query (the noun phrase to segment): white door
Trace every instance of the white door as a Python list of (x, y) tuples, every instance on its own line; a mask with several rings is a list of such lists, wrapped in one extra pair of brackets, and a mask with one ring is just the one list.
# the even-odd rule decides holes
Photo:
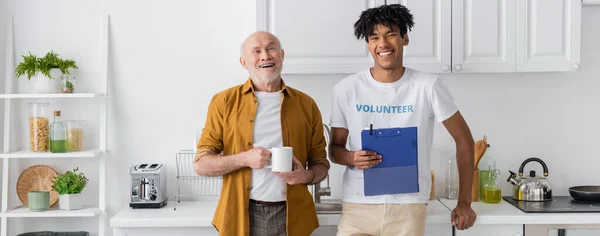
[(519, 0), (517, 6), (518, 12), (517, 23), (518, 27), (517, 48), (517, 71), (571, 71), (580, 69), (581, 11), (581, 0)]
[(524, 236), (523, 229), (523, 225), (479, 225), (477, 224), (472, 227), (466, 230), (459, 230), (455, 229), (455, 236), (483, 236), (481, 235), (490, 236)]
[(452, 236), (452, 225), (450, 224), (426, 224), (425, 232), (424, 235), (427, 236)]
[[(414, 26), (408, 33), (409, 37), (409, 43), (404, 50), (404, 55), (403, 64), (408, 67), (426, 72), (435, 73), (450, 73), (451, 59), (451, 26), (451, 1), (445, 0), (387, 0), (387, 4), (401, 4), (407, 7), (413, 16)], [(384, 0), (378, 0), (376, 5), (384, 5)]]
[(355, 39), (353, 25), (359, 18), (362, 11), (375, 6), (375, 0), (326, 0), (279, 1), (271, 0), (257, 0), (257, 29), (267, 31), (276, 35), (282, 43), (285, 54), (283, 73), (305, 74), (310, 73), (354, 73), (373, 65), (372, 59), (367, 49), (366, 41)]
[(515, 45), (516, 29), (515, 25), (516, 11), (516, 0), (452, 0), (453, 15), (452, 48), (452, 69), (453, 73), (460, 72), (468, 73), (487, 72), (515, 72)]

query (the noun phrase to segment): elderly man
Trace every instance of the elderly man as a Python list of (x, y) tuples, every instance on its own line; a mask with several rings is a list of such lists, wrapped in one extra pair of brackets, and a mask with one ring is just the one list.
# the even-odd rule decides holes
[[(307, 186), (321, 181), (326, 177), (330, 165), (326, 158), (326, 143), (324, 137), (321, 113), (313, 99), (307, 95), (286, 85), (281, 77), (284, 52), (278, 39), (268, 32), (254, 32), (243, 42), (240, 63), (248, 72), (250, 77), (245, 83), (215, 94), (210, 104), (205, 126), (197, 146), (198, 150), (194, 162), (196, 174), (204, 176), (223, 176), (223, 186), (217, 209), (212, 222), (221, 235), (309, 235), (319, 226), (313, 201)], [(274, 172), (267, 167), (272, 155), (268, 149), (274, 147), (293, 147), (293, 170), (289, 172)]]

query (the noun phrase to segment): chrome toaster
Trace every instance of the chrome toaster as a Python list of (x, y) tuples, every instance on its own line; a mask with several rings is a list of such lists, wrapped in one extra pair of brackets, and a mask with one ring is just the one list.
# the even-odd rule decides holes
[(160, 208), (167, 205), (166, 166), (162, 164), (138, 164), (130, 168), (130, 189), (131, 193), (129, 206), (133, 208)]

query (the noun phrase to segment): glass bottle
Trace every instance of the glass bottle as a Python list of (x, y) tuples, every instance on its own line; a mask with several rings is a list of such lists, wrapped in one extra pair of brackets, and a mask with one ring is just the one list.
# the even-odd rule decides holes
[(481, 199), (482, 198), (483, 186), (486, 182), (488, 178), (489, 174), (489, 167), (492, 166), (492, 170), (496, 170), (496, 161), (493, 156), (493, 153), (491, 149), (489, 144), (487, 144), (487, 147), (483, 157), (482, 158), (479, 163), (478, 167), (477, 167), (479, 171), (479, 199)]
[(501, 187), (498, 181), (498, 176), (500, 175), (500, 171), (491, 165), (490, 165), (487, 172), (488, 172), (488, 177), (483, 186), (483, 190), (481, 196), (482, 201), (485, 203), (493, 203), (491, 204), (499, 203), (501, 200)]
[(50, 151), (53, 153), (67, 153), (66, 131), (65, 127), (61, 119), (61, 111), (54, 111), (54, 121), (51, 125), (50, 130)]
[(446, 199), (458, 199), (459, 183), (459, 177), (457, 161), (456, 157), (455, 144), (453, 139), (451, 139), (450, 152), (450, 156), (448, 162), (448, 171), (446, 177), (446, 188), (445, 186), (446, 194)]

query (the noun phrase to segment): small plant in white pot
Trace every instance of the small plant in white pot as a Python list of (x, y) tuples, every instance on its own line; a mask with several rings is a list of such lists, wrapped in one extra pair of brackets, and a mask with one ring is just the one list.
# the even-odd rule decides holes
[(63, 60), (60, 55), (52, 51), (39, 58), (35, 55), (30, 54), (28, 55), (23, 55), (23, 61), (15, 68), (16, 77), (18, 78), (24, 75), (27, 75), (28, 80), (31, 81), (34, 92), (39, 93), (55, 93), (60, 92), (60, 80), (63, 74), (71, 74), (69, 69), (73, 68), (78, 69), (75, 61), (71, 60)]
[(55, 177), (52, 187), (59, 195), (59, 209), (70, 210), (75, 210), (83, 208), (83, 198), (81, 193), (86, 186), (87, 186), (88, 180), (83, 173), (78, 173), (78, 167), (72, 171), (68, 171)]

